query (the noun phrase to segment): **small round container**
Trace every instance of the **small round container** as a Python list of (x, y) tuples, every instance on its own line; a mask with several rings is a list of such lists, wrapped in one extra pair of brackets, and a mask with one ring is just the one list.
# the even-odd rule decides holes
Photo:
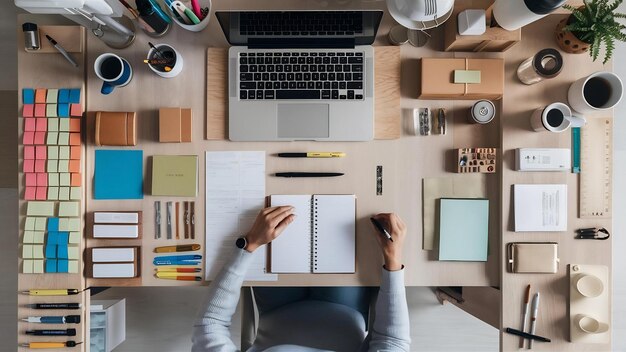
[(519, 80), (526, 85), (531, 85), (540, 82), (545, 79), (549, 79), (557, 76), (561, 72), (563, 65), (563, 59), (558, 50), (551, 48), (547, 48), (538, 52), (538, 53), (522, 62), (517, 69), (517, 75)]
[(424, 31), (411, 29), (412, 30), (408, 30), (408, 41), (412, 46), (416, 47), (420, 47), (424, 46), (428, 43), (429, 39), (429, 37)]
[[(165, 65), (156, 65), (148, 64), (149, 68), (155, 73), (160, 76), (164, 78), (172, 78), (177, 76), (182, 71), (183, 67), (183, 57), (171, 46), (167, 44), (158, 44), (154, 46), (167, 57), (168, 59), (169, 55), (173, 55), (174, 61), (173, 59), (174, 64), (167, 65), (172, 68), (169, 72), (165, 70)], [(156, 59), (160, 59), (159, 55), (156, 53), (155, 49), (150, 49), (147, 56), (147, 60)]]
[(494, 119), (496, 114), (496, 110), (495, 106), (491, 101), (487, 100), (479, 100), (471, 107), (468, 119), (470, 123), (485, 124), (489, 123)]
[[(173, 9), (168, 6), (166, 6), (174, 22), (181, 27), (186, 30), (194, 32), (199, 32), (203, 30), (208, 26), (210, 18), (211, 8), (211, 4), (212, 6), (211, 0), (199, 0), (200, 5), (201, 9), (207, 9), (205, 17), (197, 24), (192, 24), (190, 25), (180, 21), (177, 15)], [(187, 7), (190, 9), (191, 11), (191, 7)]]
[(389, 32), (388, 35), (389, 42), (394, 45), (401, 45), (407, 43), (409, 39), (408, 38), (408, 29), (400, 25), (395, 25), (397, 26), (392, 27)]

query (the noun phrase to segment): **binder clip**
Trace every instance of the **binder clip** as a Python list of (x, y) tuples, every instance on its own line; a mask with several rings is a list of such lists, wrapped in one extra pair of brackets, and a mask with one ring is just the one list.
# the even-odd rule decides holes
[(605, 240), (609, 238), (610, 237), (610, 233), (604, 228), (585, 228), (576, 230), (577, 235), (575, 239), (586, 239), (601, 240)]

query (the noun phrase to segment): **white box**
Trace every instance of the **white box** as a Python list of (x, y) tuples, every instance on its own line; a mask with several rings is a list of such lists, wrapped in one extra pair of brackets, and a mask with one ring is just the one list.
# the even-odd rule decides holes
[(135, 212), (94, 212), (94, 224), (100, 224), (104, 223), (109, 224), (139, 224), (139, 213)]
[(97, 224), (93, 226), (93, 238), (138, 238), (139, 234), (139, 225), (101, 225)]
[(105, 264), (101, 264), (93, 263), (93, 278), (131, 278), (135, 277), (135, 263), (125, 263)]
[(109, 352), (125, 341), (126, 333), (126, 318), (125, 299), (115, 300), (96, 300), (92, 299), (90, 309), (90, 346), (89, 350), (92, 352)]
[(135, 262), (135, 248), (93, 248), (92, 251), (92, 263), (115, 262)]
[(564, 148), (518, 148), (516, 151), (516, 171), (569, 171), (571, 167), (571, 154), (570, 149)]

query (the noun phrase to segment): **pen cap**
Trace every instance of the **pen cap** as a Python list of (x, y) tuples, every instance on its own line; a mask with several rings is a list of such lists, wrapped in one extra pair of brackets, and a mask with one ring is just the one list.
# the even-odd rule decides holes
[(65, 322), (68, 323), (79, 324), (81, 320), (80, 317), (80, 315), (70, 315), (65, 317)]
[(66, 332), (67, 336), (76, 336), (76, 329), (72, 328), (68, 329), (67, 330)]

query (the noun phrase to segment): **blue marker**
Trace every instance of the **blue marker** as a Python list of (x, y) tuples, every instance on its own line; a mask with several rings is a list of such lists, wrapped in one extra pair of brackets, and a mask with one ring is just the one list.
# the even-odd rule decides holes
[(70, 315), (68, 316), (51, 316), (33, 317), (23, 318), (22, 321), (33, 323), (56, 324), (80, 324), (80, 315)]

